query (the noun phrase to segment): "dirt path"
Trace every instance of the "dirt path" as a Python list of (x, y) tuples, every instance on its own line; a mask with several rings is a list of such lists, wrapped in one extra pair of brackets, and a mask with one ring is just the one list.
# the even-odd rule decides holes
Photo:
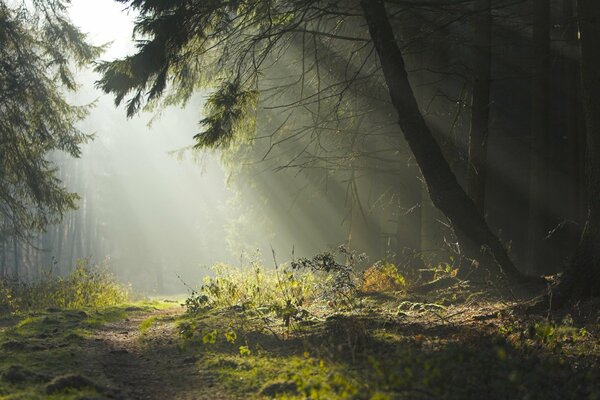
[[(132, 311), (129, 317), (125, 320), (107, 324), (98, 329), (93, 336), (87, 356), (90, 361), (89, 367), (101, 373), (113, 388), (117, 389), (124, 399), (147, 400), (153, 399), (168, 400), (225, 399), (230, 398), (220, 392), (214, 387), (215, 375), (199, 369), (196, 365), (196, 359), (190, 351), (182, 351), (177, 344), (177, 335), (174, 319), (182, 312), (180, 307), (162, 310), (146, 311)], [(152, 326), (142, 334), (139, 326), (149, 318), (153, 318)]]

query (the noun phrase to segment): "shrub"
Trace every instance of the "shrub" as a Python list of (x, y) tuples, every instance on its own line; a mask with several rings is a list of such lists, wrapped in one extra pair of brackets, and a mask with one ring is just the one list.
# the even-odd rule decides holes
[(315, 297), (315, 282), (314, 275), (310, 273), (301, 273), (292, 271), (283, 266), (271, 270), (266, 269), (257, 262), (253, 262), (249, 269), (243, 270), (224, 264), (216, 264), (213, 268), (216, 276), (206, 278), (203, 286), (198, 290), (193, 292), (185, 303), (186, 308), (189, 313), (196, 313), (205, 309), (216, 308), (236, 308), (242, 311), (251, 310), (260, 314), (274, 313), (283, 320), (286, 327), (294, 320), (302, 319), (306, 314), (304, 307), (307, 302)]
[(363, 272), (363, 280), (360, 290), (365, 293), (370, 293), (394, 291), (400, 290), (406, 285), (406, 281), (403, 275), (399, 273), (397, 267), (393, 264), (384, 261), (380, 261)]

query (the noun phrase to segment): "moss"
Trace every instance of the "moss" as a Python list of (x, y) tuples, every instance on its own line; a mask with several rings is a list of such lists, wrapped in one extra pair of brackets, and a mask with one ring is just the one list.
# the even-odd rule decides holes
[[(187, 334), (186, 343), (197, 350), (199, 369), (218, 372), (221, 389), (238, 396), (286, 399), (318, 398), (360, 399), (413, 398), (421, 394), (431, 398), (445, 397), (449, 399), (480, 398), (500, 399), (507, 398), (594, 398), (600, 394), (600, 382), (593, 377), (598, 375), (596, 335), (580, 327), (552, 325), (552, 329), (538, 323), (524, 339), (517, 339), (528, 326), (518, 319), (505, 335), (489, 328), (490, 322), (499, 323), (496, 319), (483, 318), (484, 323), (472, 323), (481, 319), (469, 316), (455, 324), (446, 324), (445, 315), (452, 317), (457, 311), (432, 307), (433, 311), (408, 311), (405, 318), (390, 317), (386, 307), (370, 307), (363, 315), (359, 312), (333, 315), (299, 330), (287, 330), (275, 321), (266, 322), (256, 317), (252, 310), (206, 309), (197, 314), (185, 314), (179, 321), (180, 331)], [(236, 343), (228, 342), (225, 332), (235, 331)], [(288, 382), (294, 382), (295, 390), (283, 390)], [(587, 359), (576, 356), (576, 349), (587, 355)], [(214, 340), (202, 340), (209, 332)], [(470, 313), (473, 309), (461, 309), (460, 313)], [(418, 304), (433, 304), (421, 299)], [(482, 315), (487, 316), (490, 312), (484, 309)], [(249, 350), (242, 354), (240, 347)]]
[(142, 323), (141, 323), (139, 328), (142, 336), (146, 335), (147, 333), (157, 320), (156, 316), (145, 319)]
[[(74, 385), (62, 387), (55, 394), (53, 389), (47, 394), (47, 383), (59, 376), (65, 377), (87, 368), (85, 354), (86, 350), (85, 343), (97, 328), (107, 323), (125, 319), (133, 313), (154, 310), (163, 304), (157, 302), (138, 302), (103, 308), (76, 310), (53, 309), (40, 312), (19, 313), (1, 318), (5, 326), (0, 332), (0, 341), (2, 348), (2, 356), (0, 362), (0, 399), (21, 399), (25, 400), (46, 399), (61, 399), (102, 398), (103, 382), (94, 382), (90, 385)], [(126, 308), (134, 306), (141, 310), (128, 312)]]

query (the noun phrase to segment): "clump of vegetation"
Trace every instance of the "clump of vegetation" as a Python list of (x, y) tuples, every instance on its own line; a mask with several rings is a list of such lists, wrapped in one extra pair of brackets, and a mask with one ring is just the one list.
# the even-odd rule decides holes
[[(600, 392), (600, 388), (590, 375), (575, 367), (568, 361), (594, 340), (593, 326), (584, 326), (567, 317), (559, 322), (519, 316), (513, 304), (481, 296), (457, 276), (456, 269), (447, 264), (431, 269), (435, 274), (434, 279), (449, 278), (458, 282), (451, 287), (433, 288), (425, 293), (416, 291), (418, 280), (407, 280), (406, 275), (391, 263), (379, 261), (360, 274), (359, 257), (343, 249), (346, 260), (339, 262), (334, 253), (325, 253), (295, 261), (289, 266), (266, 269), (256, 262), (249, 268), (217, 267), (217, 274), (188, 300), (188, 312), (179, 323), (180, 331), (187, 349), (194, 351), (200, 368), (218, 373), (220, 387), (241, 396), (284, 399), (327, 398), (353, 399), (444, 398), (595, 398)], [(568, 374), (573, 382), (555, 389), (545, 384)], [(594, 360), (578, 357), (579, 362), (597, 372)]]
[(99, 265), (91, 264), (90, 259), (80, 259), (71, 273), (65, 277), (60, 277), (47, 273), (40, 279), (34, 282), (16, 282), (5, 279), (0, 281), (0, 309), (7, 311), (41, 310), (50, 308), (73, 309), (92, 307), (107, 307), (117, 305), (126, 302), (130, 297), (130, 288), (117, 282), (114, 276), (109, 269), (107, 260)]
[[(300, 258), (289, 265), (277, 265), (272, 269), (267, 269), (257, 261), (251, 262), (249, 266), (238, 268), (223, 264), (218, 264), (213, 267), (214, 277), (207, 277), (199, 290), (193, 290), (184, 305), (189, 314), (215, 309), (235, 309), (243, 312), (247, 311), (264, 317), (274, 313), (287, 328), (293, 323), (305, 320), (309, 313), (309, 305), (316, 310), (320, 306), (336, 311), (351, 310), (357, 306), (358, 291), (361, 286), (361, 277), (356, 272), (357, 264), (367, 258), (363, 255), (357, 255), (341, 245), (338, 249), (339, 254), (345, 257), (345, 263), (338, 262), (334, 254), (330, 252), (321, 253), (311, 258)], [(399, 281), (404, 279), (396, 270), (395, 278)], [(396, 267), (390, 264), (386, 264), (388, 271)]]
[(286, 266), (279, 266), (274, 269), (267, 269), (257, 262), (252, 262), (249, 268), (237, 268), (223, 264), (218, 264), (213, 267), (215, 276), (206, 278), (204, 283), (200, 289), (192, 292), (184, 304), (188, 313), (194, 314), (209, 309), (227, 309), (232, 308), (241, 311), (250, 311), (265, 316), (274, 312), (288, 327), (293, 320), (298, 320), (306, 315), (305, 304), (315, 299), (316, 280), (314, 275), (310, 273), (293, 271)]
[(395, 291), (403, 289), (406, 285), (406, 279), (398, 270), (396, 266), (386, 261), (380, 261), (375, 264), (363, 272), (362, 280), (362, 284), (360, 288), (361, 292), (367, 293), (382, 292)]
[(319, 277), (318, 281), (318, 290), (320, 298), (327, 301), (327, 303), (330, 307), (338, 309), (342, 308), (354, 308), (356, 305), (356, 296), (359, 285), (359, 279), (356, 275), (357, 264), (365, 260), (367, 255), (361, 254), (358, 255), (344, 246), (338, 246), (338, 252), (346, 259), (344, 264), (339, 263), (332, 252), (325, 252), (317, 255), (310, 259), (306, 258), (302, 258), (291, 263), (292, 269), (297, 271), (302, 270), (311, 272)]

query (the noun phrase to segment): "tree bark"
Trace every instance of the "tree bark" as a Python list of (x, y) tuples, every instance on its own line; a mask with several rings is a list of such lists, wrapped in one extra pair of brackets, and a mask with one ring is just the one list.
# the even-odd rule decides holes
[(397, 112), (400, 127), (425, 179), (430, 197), (435, 206), (441, 210), (450, 221), (459, 241), (462, 250), (468, 257), (482, 261), (483, 265), (490, 268), (497, 267), (512, 280), (523, 281), (523, 276), (514, 266), (501, 242), (491, 231), (473, 201), (459, 184), (432, 133), (419, 110), (415, 97), (408, 79), (404, 60), (396, 41), (382, 0), (361, 0), (361, 4), (373, 43), (379, 57), (392, 102)]
[(12, 241), (13, 246), (14, 264), (13, 277), (15, 280), (19, 280), (20, 276), (20, 259), (19, 244), (16, 237), (13, 237)]
[(487, 145), (489, 130), (490, 96), (492, 23), (491, 0), (478, 0), (475, 6), (478, 13), (475, 19), (474, 56), (473, 87), (471, 107), (471, 121), (468, 152), (469, 156), (467, 183), (468, 192), (481, 214), (485, 216), (485, 190), (487, 167)]
[(533, 6), (533, 71), (531, 99), (532, 104), (531, 115), (530, 172), (529, 192), (528, 251), (528, 269), (532, 272), (540, 272), (540, 255), (542, 251), (543, 238), (546, 236), (545, 215), (543, 204), (546, 196), (547, 178), (547, 170), (546, 155), (548, 150), (547, 139), (549, 125), (548, 86), (548, 80), (550, 72), (550, 0), (534, 0)]
[[(568, 192), (569, 206), (569, 219), (573, 222), (568, 225), (568, 254), (574, 254), (578, 245), (584, 223), (587, 217), (586, 212), (585, 186), (584, 182), (585, 170), (585, 130), (581, 121), (582, 112), (580, 98), (581, 86), (578, 60), (563, 56), (561, 62), (565, 85), (564, 100), (566, 115), (567, 156), (566, 165), (569, 178)], [(575, 17), (575, 0), (563, 0), (562, 17), (563, 32), (562, 36), (567, 44), (574, 47), (578, 45), (578, 29)]]

